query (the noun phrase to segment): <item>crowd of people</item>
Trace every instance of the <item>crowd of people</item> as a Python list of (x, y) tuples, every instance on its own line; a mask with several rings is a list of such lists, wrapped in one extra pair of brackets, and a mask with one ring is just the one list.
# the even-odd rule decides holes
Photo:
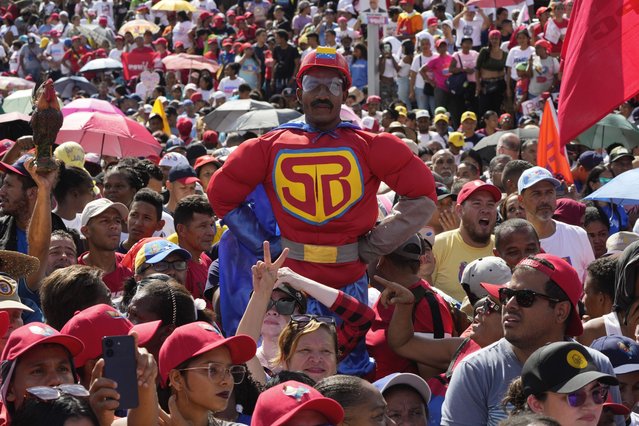
[[(45, 0), (21, 6), (14, 2), (2, 7), (0, 62), (5, 74), (37, 82), (83, 75), (90, 84), (59, 93), (62, 103), (89, 97), (108, 102), (147, 128), (162, 148), (160, 155), (118, 158), (85, 149), (81, 139), (53, 146), (57, 170), (39, 170), (31, 135), (0, 142), (0, 425), (189, 425), (332, 426), (365, 425), (639, 425), (639, 273), (639, 209), (583, 198), (639, 165), (638, 153), (623, 140), (607, 140), (599, 150), (574, 141), (566, 146), (572, 176), (555, 174), (537, 157), (540, 112), (544, 102), (554, 102), (561, 86), (561, 49), (572, 11), (572, 1), (526, 2), (516, 7), (484, 9), (458, 1), (370, 1), (308, 2), (202, 0), (178, 1)], [(305, 117), (267, 129), (224, 131), (209, 127), (204, 119), (222, 105), (244, 99), (268, 101), (275, 109), (298, 109)], [(134, 371), (127, 384), (116, 382), (102, 339), (132, 335)], [(165, 58), (182, 53), (197, 55), (214, 70), (167, 69)], [(367, 45), (367, 13), (380, 13), (388, 20), (380, 29), (380, 46)], [(80, 68), (101, 57), (121, 62), (121, 70), (80, 72)], [(637, 100), (628, 100), (612, 113), (633, 124), (639, 120)], [(368, 67), (376, 67), (380, 94), (369, 93)], [(137, 391), (137, 402), (130, 406), (120, 396)], [(375, 64), (368, 64), (369, 49), (380, 52)], [(173, 3), (177, 11), (156, 10), (163, 3)]]

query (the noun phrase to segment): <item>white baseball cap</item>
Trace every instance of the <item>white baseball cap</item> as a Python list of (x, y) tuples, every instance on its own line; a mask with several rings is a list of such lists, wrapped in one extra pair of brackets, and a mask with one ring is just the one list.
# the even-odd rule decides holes
[(124, 204), (117, 202), (115, 203), (110, 200), (106, 198), (99, 198), (101, 199), (94, 200), (90, 202), (85, 206), (81, 215), (81, 226), (85, 226), (88, 224), (89, 220), (101, 214), (110, 208), (116, 209), (124, 221), (126, 221), (129, 213), (128, 208)]
[(552, 183), (556, 188), (562, 185), (560, 181), (553, 177), (552, 173), (548, 170), (539, 166), (535, 166), (524, 171), (521, 175), (518, 181), (518, 192), (521, 196), (523, 190), (527, 189), (536, 184), (542, 181), (548, 181)]
[[(467, 292), (471, 293), (479, 299), (488, 295), (488, 293), (481, 285), (481, 283), (500, 284), (504, 284), (510, 281), (512, 276), (510, 268), (505, 261), (501, 258), (493, 256), (487, 256), (475, 260), (468, 264), (464, 269), (461, 279), (461, 283)], [(469, 288), (466, 290), (466, 285)]]
[(169, 152), (164, 155), (160, 161), (159, 166), (164, 166), (173, 167), (179, 165), (183, 165), (188, 166), (190, 165), (187, 158), (184, 155), (177, 152)]
[(430, 388), (424, 379), (417, 375), (410, 373), (393, 373), (373, 383), (373, 384), (382, 394), (391, 387), (398, 385), (406, 385), (414, 389), (422, 398), (427, 405), (430, 402), (431, 394)]

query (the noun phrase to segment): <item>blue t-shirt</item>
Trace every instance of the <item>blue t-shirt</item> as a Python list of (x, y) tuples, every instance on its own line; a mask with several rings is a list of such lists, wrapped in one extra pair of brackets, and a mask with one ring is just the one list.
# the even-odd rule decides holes
[(367, 59), (358, 59), (353, 61), (351, 65), (350, 64), (350, 68), (352, 79), (352, 85), (356, 87), (361, 90), (368, 82)]
[(17, 247), (17, 251), (23, 254), (28, 254), (28, 243), (27, 238), (26, 231), (20, 229), (16, 227)]

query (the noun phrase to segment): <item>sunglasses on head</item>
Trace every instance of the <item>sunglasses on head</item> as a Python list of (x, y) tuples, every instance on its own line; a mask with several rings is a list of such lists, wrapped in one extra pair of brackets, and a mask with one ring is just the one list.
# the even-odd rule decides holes
[(484, 314), (488, 315), (492, 312), (497, 312), (497, 313), (501, 311), (501, 305), (498, 304), (492, 301), (490, 298), (486, 297), (483, 301), (477, 305), (476, 310), (476, 314)]
[(53, 401), (58, 399), (63, 395), (70, 395), (79, 398), (88, 398), (90, 395), (89, 391), (80, 384), (63, 384), (55, 387), (43, 386), (30, 387), (26, 389), (26, 396), (29, 397), (36, 398), (42, 401)]
[(295, 310), (296, 304), (295, 300), (291, 298), (281, 298), (283, 299), (276, 300), (270, 299), (270, 300), (267, 306), (267, 311), (274, 307), (277, 313), (281, 315), (292, 315)]
[(556, 303), (562, 301), (544, 294), (535, 292), (535, 291), (526, 289), (520, 290), (515, 290), (508, 288), (499, 288), (499, 294), (500, 302), (503, 306), (514, 297), (518, 305), (525, 308), (530, 307), (534, 304), (536, 297), (541, 297)]
[(572, 407), (579, 407), (585, 404), (589, 394), (590, 394), (594, 403), (600, 405), (606, 402), (609, 390), (608, 386), (599, 386), (589, 391), (583, 389), (570, 393), (566, 394), (568, 404)]
[(312, 321), (323, 323), (330, 325), (335, 325), (335, 318), (328, 316), (321, 316), (306, 314), (301, 315), (291, 315), (291, 323), (304, 324), (308, 323)]

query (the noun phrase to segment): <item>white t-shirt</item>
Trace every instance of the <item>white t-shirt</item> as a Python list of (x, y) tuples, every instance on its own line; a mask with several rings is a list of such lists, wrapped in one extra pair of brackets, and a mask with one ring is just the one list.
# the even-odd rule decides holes
[(116, 48), (113, 48), (109, 53), (109, 58), (116, 60), (121, 62), (122, 60), (121, 58), (123, 51), (124, 53), (124, 49), (120, 50)]
[(481, 46), (481, 32), (484, 19), (480, 16), (475, 16), (472, 21), (468, 21), (463, 18), (460, 19), (456, 28), (455, 27), (457, 36), (456, 41), (456, 46), (461, 48), (461, 42), (462, 38), (471, 38), (473, 41), (473, 46)]
[(79, 233), (81, 233), (80, 228), (82, 227), (81, 218), (81, 213), (77, 213), (75, 218), (71, 220), (67, 220), (67, 219), (61, 217), (62, 220), (67, 229), (72, 229), (78, 232)]
[(545, 91), (548, 91), (552, 85), (554, 79), (554, 75), (558, 74), (559, 70), (559, 63), (556, 58), (549, 56), (545, 59), (542, 59), (535, 55), (533, 58), (533, 67), (532, 69), (533, 75), (530, 81), (529, 92), (532, 96), (538, 96)]
[(506, 67), (511, 67), (511, 77), (515, 82), (519, 79), (517, 75), (516, 66), (520, 63), (524, 63), (528, 61), (531, 55), (535, 53), (534, 47), (530, 46), (527, 49), (523, 50), (518, 46), (511, 49), (508, 53), (506, 61)]
[(564, 259), (574, 267), (583, 283), (586, 273), (586, 268), (591, 262), (595, 260), (594, 254), (586, 232), (583, 228), (576, 226), (553, 220), (556, 226), (555, 233), (548, 238), (540, 239), (541, 248), (547, 253), (555, 255)]
[(189, 32), (193, 26), (193, 23), (190, 21), (183, 21), (181, 22), (177, 22), (172, 31), (173, 37), (173, 44), (180, 41), (184, 44), (184, 48), (187, 49), (191, 47), (192, 45), (191, 41), (188, 35)]
[(433, 52), (432, 56), (425, 56), (422, 54), (416, 55), (413, 59), (410, 70), (416, 72), (415, 87), (417, 89), (423, 89), (425, 83), (419, 71), (423, 66), (427, 65), (430, 61), (439, 56)]
[(239, 88), (240, 85), (245, 83), (245, 80), (240, 77), (236, 77), (233, 81), (228, 77), (224, 77), (220, 82), (218, 86), (218, 90), (223, 91), (225, 95), (227, 100), (232, 96), (234, 91)]

